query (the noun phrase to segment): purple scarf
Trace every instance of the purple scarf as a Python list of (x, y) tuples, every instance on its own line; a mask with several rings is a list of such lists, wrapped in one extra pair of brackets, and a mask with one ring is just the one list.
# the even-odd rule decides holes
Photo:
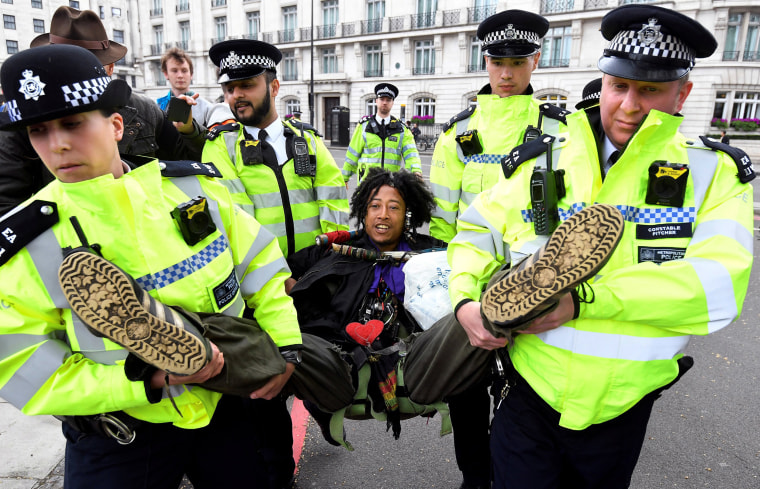
[[(368, 292), (371, 293), (376, 291), (381, 280), (385, 282), (387, 286), (400, 302), (403, 302), (405, 289), (404, 284), (403, 262), (397, 266), (391, 263), (378, 264), (375, 268), (375, 275), (371, 286)], [(402, 236), (401, 240), (394, 251), (411, 251), (411, 248)], [(377, 249), (378, 249), (374, 242), (369, 238), (370, 243)]]

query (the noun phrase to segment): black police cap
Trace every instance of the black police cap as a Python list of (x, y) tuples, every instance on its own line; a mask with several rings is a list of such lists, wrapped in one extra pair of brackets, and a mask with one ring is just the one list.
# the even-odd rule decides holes
[(513, 9), (494, 14), (483, 21), (478, 27), (477, 36), (481, 42), (482, 53), (489, 57), (526, 57), (537, 53), (541, 49), (540, 40), (547, 33), (549, 26), (548, 20), (537, 14), (521, 10)]
[(279, 49), (268, 43), (256, 40), (239, 39), (223, 41), (212, 46), (209, 50), (209, 56), (214, 64), (220, 68), (219, 73), (218, 83), (223, 83), (256, 77), (268, 70), (274, 71), (282, 58), (282, 54)]
[(673, 81), (683, 77), (693, 68), (696, 58), (703, 58), (711, 56), (717, 47), (717, 42), (710, 32), (695, 20), (670, 9), (649, 5), (625, 5), (608, 12), (602, 20), (601, 29), (604, 38), (611, 41), (598, 63), (599, 70), (607, 74), (623, 78), (642, 81), (663, 82)]
[(601, 95), (602, 82), (602, 78), (597, 78), (587, 83), (582, 92), (582, 100), (575, 105), (576, 110), (580, 110), (600, 104), (599, 103)]
[(0, 126), (0, 130), (14, 130), (33, 124), (93, 110), (118, 108), (127, 104), (131, 93), (129, 85), (123, 80), (111, 79), (96, 56), (88, 50), (74, 45), (54, 44), (24, 50), (8, 58), (0, 68), (0, 81), (6, 98), (9, 120)]
[(389, 97), (395, 100), (398, 95), (399, 91), (397, 87), (387, 82), (382, 82), (384, 83), (377, 84), (374, 89), (376, 98), (385, 97)]

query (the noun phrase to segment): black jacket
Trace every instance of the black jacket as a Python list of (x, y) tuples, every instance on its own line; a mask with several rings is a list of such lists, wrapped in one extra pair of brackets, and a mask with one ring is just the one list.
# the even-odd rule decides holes
[[(356, 345), (347, 337), (344, 331), (345, 326), (359, 317), (359, 309), (373, 282), (375, 262), (368, 261), (342, 255), (331, 250), (327, 251), (315, 245), (301, 250), (287, 258), (293, 276), (297, 281), (291, 292), (298, 314), (300, 327), (303, 332), (315, 335), (342, 346)], [(415, 250), (446, 247), (446, 243), (426, 235), (417, 235), (415, 244), (409, 244)], [(374, 249), (366, 234), (363, 233), (350, 244), (358, 248)], [(417, 324), (400, 305), (399, 310), (399, 319), (404, 325)]]
[[(124, 132), (122, 140), (118, 143), (119, 153), (125, 155), (138, 155), (167, 160), (200, 160), (204, 143), (205, 128), (196, 126), (196, 132), (191, 136), (182, 136), (164, 114), (154, 101), (142, 95), (132, 93), (128, 105), (119, 110), (124, 120)], [(0, 217), (55, 179), (41, 161), (34, 150), (25, 131), (0, 131)]]

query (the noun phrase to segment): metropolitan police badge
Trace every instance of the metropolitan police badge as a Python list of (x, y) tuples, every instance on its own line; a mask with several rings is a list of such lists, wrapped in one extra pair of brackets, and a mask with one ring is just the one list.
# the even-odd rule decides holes
[(642, 24), (642, 29), (637, 33), (640, 41), (646, 46), (650, 45), (661, 40), (664, 35), (660, 32), (661, 26), (657, 24), (657, 18), (648, 18), (648, 24)]
[(25, 96), (25, 100), (32, 99), (36, 101), (40, 96), (45, 95), (44, 90), (46, 84), (42, 82), (38, 76), (33, 76), (33, 72), (28, 69), (22, 72), (23, 79), (19, 80), (20, 86), (19, 92)]

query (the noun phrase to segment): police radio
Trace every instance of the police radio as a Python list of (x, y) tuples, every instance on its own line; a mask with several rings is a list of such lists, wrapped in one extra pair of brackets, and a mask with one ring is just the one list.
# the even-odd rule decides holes
[(536, 160), (536, 165), (530, 179), (530, 193), (533, 216), (534, 230), (537, 235), (550, 235), (557, 227), (559, 223), (558, 200), (565, 196), (564, 170), (552, 171), (552, 161), (551, 140), (548, 140), (545, 160), (546, 168), (543, 164), (544, 160), (541, 156)]
[(301, 125), (301, 135), (293, 137), (293, 156), (295, 173), (300, 176), (307, 176), (316, 177), (316, 159), (312, 160), (308, 151), (308, 145), (303, 132), (303, 125)]

